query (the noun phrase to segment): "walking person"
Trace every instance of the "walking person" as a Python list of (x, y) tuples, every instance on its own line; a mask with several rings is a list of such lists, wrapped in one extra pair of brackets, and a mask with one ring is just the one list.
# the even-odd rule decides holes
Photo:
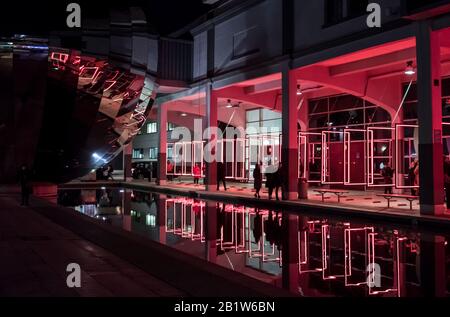
[(225, 166), (223, 162), (218, 162), (217, 165), (217, 190), (221, 189), (220, 188), (220, 182), (222, 182), (223, 186), (225, 191), (227, 191), (225, 179)]
[(262, 176), (261, 167), (262, 163), (260, 162), (261, 163), (257, 163), (253, 172), (254, 184), (254, 188), (256, 192), (255, 195), (256, 198), (260, 198), (260, 192), (262, 185)]
[(271, 200), (275, 183), (275, 175), (276, 171), (274, 167), (269, 163), (269, 164), (266, 169), (266, 188), (268, 188), (268, 199)]
[(30, 172), (27, 166), (26, 165), (22, 165), (18, 176), (21, 188), (21, 206), (29, 206), (29, 196), (31, 193), (30, 179), (31, 177)]
[(389, 165), (387, 162), (382, 171), (382, 176), (384, 177), (384, 181), (387, 186), (385, 186), (384, 193), (387, 194), (392, 194), (392, 186), (390, 186), (392, 183), (393, 179), (394, 171)]

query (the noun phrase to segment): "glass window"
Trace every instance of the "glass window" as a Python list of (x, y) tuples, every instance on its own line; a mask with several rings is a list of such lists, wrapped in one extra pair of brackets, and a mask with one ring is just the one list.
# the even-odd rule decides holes
[(328, 112), (328, 98), (324, 98), (322, 99), (309, 101), (309, 112), (310, 114), (319, 113), (324, 113)]
[(281, 119), (281, 113), (279, 112), (272, 111), (267, 109), (263, 109), (262, 112), (262, 120), (264, 121), (266, 120)]
[(245, 121), (250, 122), (256, 122), (260, 121), (260, 109), (253, 109), (255, 110), (250, 110), (246, 112), (247, 120)]
[(157, 147), (153, 147), (149, 149), (149, 159), (155, 159), (155, 161), (158, 157), (158, 149)]
[(172, 123), (167, 123), (167, 131), (173, 131), (175, 127), (176, 126)]
[(140, 148), (141, 149), (133, 149), (132, 158), (135, 159), (143, 159), (144, 157), (144, 149)]
[(149, 134), (158, 132), (157, 131), (157, 123), (155, 122), (151, 122), (147, 124), (147, 133)]

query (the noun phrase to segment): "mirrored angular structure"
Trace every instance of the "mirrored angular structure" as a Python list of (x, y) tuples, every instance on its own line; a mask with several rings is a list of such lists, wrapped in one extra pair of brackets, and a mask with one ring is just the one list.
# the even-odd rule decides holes
[(151, 40), (146, 32), (145, 16), (140, 10), (132, 8), (124, 13), (111, 12), (109, 18), (104, 21), (85, 21), (82, 29), (74, 34), (54, 35), (47, 39), (33, 38), (19, 35), (0, 43), (0, 159), (0, 179), (2, 183), (13, 182), (19, 167), (24, 163), (32, 168), (35, 180), (61, 182), (85, 175), (93, 169), (112, 161), (134, 137), (143, 125), (156, 97), (155, 79), (149, 66), (156, 63), (148, 52)]

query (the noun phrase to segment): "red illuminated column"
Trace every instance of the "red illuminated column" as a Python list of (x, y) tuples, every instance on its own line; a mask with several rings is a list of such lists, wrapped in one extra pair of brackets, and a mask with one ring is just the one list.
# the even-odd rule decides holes
[(428, 297), (445, 297), (447, 285), (446, 284), (447, 279), (446, 268), (446, 241), (444, 237), (427, 234), (423, 234), (421, 237), (419, 252), (417, 255), (418, 259), (416, 263), (416, 268), (419, 279), (421, 285), (422, 295)]
[(282, 146), (283, 180), (286, 191), (285, 199), (293, 200), (298, 197), (297, 187), (298, 185), (298, 132), (297, 125), (298, 119), (297, 84), (297, 80), (295, 72), (290, 70), (286, 67), (282, 74)]
[(157, 114), (158, 130), (157, 128), (158, 134), (158, 151), (157, 174), (157, 179), (158, 185), (165, 185), (167, 178), (166, 174), (167, 154), (166, 155), (167, 147), (167, 108), (162, 104), (158, 106)]
[(217, 260), (217, 235), (218, 237), (217, 228), (217, 220), (218, 222), (217, 215), (218, 212), (217, 207), (217, 203), (208, 201), (205, 206), (206, 226), (206, 241), (205, 245), (206, 249), (206, 260), (215, 263)]
[(124, 180), (127, 181), (131, 181), (132, 179), (131, 171), (132, 167), (132, 143), (128, 143), (130, 144), (125, 145), (123, 149), (123, 166)]
[(159, 232), (159, 242), (162, 244), (166, 244), (166, 217), (167, 213), (166, 206), (166, 201), (167, 197), (164, 195), (159, 195), (157, 201), (157, 224)]
[(441, 83), (440, 46), (438, 34), (432, 31), (428, 21), (420, 21), (417, 26), (417, 39), (418, 89), (418, 110), (419, 132), (419, 177), (421, 214), (443, 215), (444, 209), (443, 155), (442, 132), (442, 116)]
[(217, 94), (212, 88), (211, 82), (206, 85), (206, 127), (210, 132), (207, 134), (206, 141), (205, 153), (207, 162), (206, 163), (206, 190), (211, 191), (217, 191), (217, 160), (215, 159), (215, 155), (217, 151), (217, 142), (218, 112), (218, 101)]
[(298, 293), (299, 280), (299, 248), (298, 241), (299, 221), (298, 216), (289, 214), (284, 214), (282, 218), (283, 237), (282, 256), (282, 284), (284, 288), (294, 293)]

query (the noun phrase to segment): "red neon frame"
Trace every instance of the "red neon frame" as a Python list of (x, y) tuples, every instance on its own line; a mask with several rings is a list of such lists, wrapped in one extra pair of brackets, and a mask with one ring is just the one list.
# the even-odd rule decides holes
[[(354, 132), (363, 133), (364, 137), (364, 145), (367, 145), (367, 139), (366, 130), (360, 129), (344, 129), (344, 162), (343, 166), (344, 172), (344, 185), (361, 185), (366, 186), (367, 184), (366, 182), (362, 183), (351, 183), (351, 168), (350, 164), (351, 148), (351, 133)], [(366, 157), (367, 159), (367, 146), (364, 146), (364, 173), (367, 174)]]
[(367, 130), (367, 187), (395, 187), (396, 182), (396, 178), (394, 179), (392, 184), (374, 184), (374, 138), (373, 136), (374, 130), (382, 130), (391, 131), (391, 139), (389, 140), (390, 144), (390, 149), (393, 161), (394, 157), (392, 154), (392, 133), (395, 129), (391, 127), (368, 127)]
[[(328, 161), (327, 157), (328, 155), (328, 144), (331, 143), (327, 141), (327, 135), (332, 134), (337, 134), (344, 135), (344, 131), (322, 131), (321, 136), (322, 134), (322, 152), (321, 173), (321, 183), (325, 185), (342, 184), (344, 184), (344, 181), (340, 182), (327, 182), (326, 177), (327, 179)], [(344, 143), (342, 141), (343, 145), (344, 147)]]
[(406, 189), (419, 188), (419, 186), (410, 186), (400, 185), (401, 181), (399, 179), (401, 175), (405, 175), (403, 173), (399, 173), (399, 160), (402, 159), (403, 161), (403, 154), (399, 154), (399, 128), (416, 128), (420, 127), (418, 125), (402, 124), (396, 124), (395, 129), (395, 164), (396, 162), (395, 169), (395, 188), (402, 189)]

